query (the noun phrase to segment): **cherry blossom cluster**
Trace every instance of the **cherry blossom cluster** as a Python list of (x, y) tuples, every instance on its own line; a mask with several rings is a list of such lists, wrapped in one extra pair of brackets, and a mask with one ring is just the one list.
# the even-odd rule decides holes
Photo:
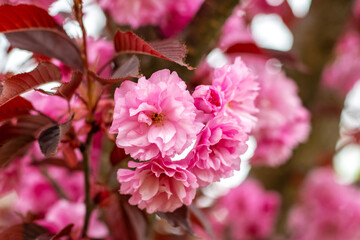
[[(227, 238), (232, 239), (268, 239), (274, 231), (274, 229), (280, 207), (280, 197), (278, 193), (271, 191), (266, 191), (257, 180), (251, 179), (247, 179), (237, 187), (232, 189), (225, 195), (216, 200), (216, 201), (211, 208), (206, 214), (207, 218), (211, 223), (215, 234), (218, 239), (223, 239)], [(196, 229), (196, 234), (203, 239), (213, 239), (209, 235), (200, 229)]]
[[(274, 167), (283, 164), (291, 157), (293, 149), (297, 147), (300, 143), (305, 142), (310, 132), (310, 115), (308, 111), (302, 104), (298, 94), (298, 90), (295, 82), (284, 74), (281, 69), (279, 60), (269, 58), (266, 54), (259, 55), (254, 49), (254, 54), (250, 51), (248, 54), (234, 53), (226, 55), (230, 61), (240, 55), (249, 68), (257, 75), (260, 88), (259, 95), (254, 104), (259, 111), (255, 115), (258, 119), (256, 126), (252, 130), (251, 135), (254, 136), (257, 142), (257, 147), (253, 156), (250, 160), (251, 165), (265, 165)], [(224, 25), (219, 47), (225, 51), (230, 47), (237, 44), (244, 44), (256, 46), (256, 44), (252, 37), (251, 33), (246, 24), (246, 18), (253, 15), (248, 10), (269, 13), (274, 12), (283, 11), (286, 6), (286, 1), (282, 4), (276, 7), (268, 7), (266, 1), (258, 0), (256, 1), (246, 1), (235, 9), (232, 15)]]
[[(45, 158), (41, 152), (38, 144), (33, 145), (26, 156), (17, 159), (7, 168), (0, 170), (0, 196), (3, 196), (13, 191), (16, 193), (16, 197), (12, 204), (12, 210), (25, 217), (30, 215), (34, 217), (35, 222), (44, 226), (53, 232), (57, 232), (61, 230), (69, 224), (74, 224), (71, 236), (75, 239), (80, 238), (85, 214), (84, 193), (84, 180), (82, 172), (78, 171), (72, 171), (64, 167), (41, 165), (41, 161)], [(35, 108), (55, 120), (66, 119), (65, 117), (68, 110), (68, 104), (66, 100), (56, 96), (50, 96), (37, 92), (32, 92), (26, 96), (33, 104)], [(109, 233), (107, 227), (99, 218), (97, 209), (90, 219), (90, 227), (87, 235), (96, 238), (105, 238)], [(95, 136), (94, 147), (91, 156), (91, 162), (94, 172), (93, 178), (96, 179), (100, 156), (101, 140), (101, 133)], [(59, 146), (59, 150), (55, 158), (59, 159), (67, 157), (64, 150), (68, 147), (67, 143), (63, 143)], [(83, 121), (79, 120), (73, 125), (79, 133), (83, 130)], [(19, 222), (20, 217), (15, 217), (6, 224), (14, 224)], [(82, 158), (77, 150), (75, 153), (75, 161)], [(81, 111), (78, 109), (76, 118), (81, 118)], [(73, 105), (81, 108), (78, 102)]]
[(359, 200), (360, 194), (359, 189), (353, 186), (339, 183), (332, 169), (328, 168), (319, 168), (311, 172), (304, 183), (300, 192), (300, 202), (292, 208), (289, 218), (288, 227), (294, 240), (304, 240), (327, 239), (339, 240), (344, 239), (354, 240), (360, 238), (360, 231), (359, 227), (360, 221), (360, 204)]
[(130, 1), (126, 0), (98, 0), (100, 6), (110, 14), (117, 23), (130, 26), (135, 29), (143, 26), (150, 25), (159, 26), (163, 35), (166, 37), (170, 37), (179, 33), (190, 21), (201, 6), (204, 0), (181, 0), (177, 1), (167, 0), (134, 0)]
[[(130, 203), (146, 210), (150, 213), (157, 211), (172, 211), (184, 204), (189, 205), (194, 197), (197, 186), (204, 187), (215, 181), (231, 176), (234, 170), (239, 170), (240, 164), (240, 155), (246, 151), (247, 147), (248, 134), (255, 125), (256, 119), (254, 115), (257, 111), (255, 104), (258, 89), (258, 85), (255, 76), (238, 57), (234, 63), (215, 70), (213, 76), (213, 84), (209, 86), (199, 85), (191, 96), (185, 85), (176, 73), (165, 70), (156, 71), (148, 80), (144, 77), (140, 78), (137, 83), (130, 81), (124, 81), (115, 93), (113, 122), (109, 132), (117, 134), (116, 141), (117, 146), (124, 149), (126, 153), (139, 162), (129, 162), (129, 167), (136, 170), (118, 169), (118, 180), (121, 184), (120, 193), (125, 194), (131, 194)], [(190, 153), (180, 160), (176, 161), (171, 159), (191, 147)]]

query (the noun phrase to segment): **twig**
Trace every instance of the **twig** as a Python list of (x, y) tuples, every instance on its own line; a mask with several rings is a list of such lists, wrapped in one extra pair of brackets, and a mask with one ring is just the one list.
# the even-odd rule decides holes
[(84, 219), (84, 223), (82, 231), (82, 237), (86, 237), (87, 232), (88, 228), (93, 205), (91, 201), (90, 194), (90, 160), (89, 162), (90, 156), (90, 151), (92, 144), (92, 142), (95, 132), (96, 131), (92, 130), (88, 133), (84, 147), (81, 150), (83, 158), (83, 168), (84, 172), (85, 188), (85, 204), (86, 210)]

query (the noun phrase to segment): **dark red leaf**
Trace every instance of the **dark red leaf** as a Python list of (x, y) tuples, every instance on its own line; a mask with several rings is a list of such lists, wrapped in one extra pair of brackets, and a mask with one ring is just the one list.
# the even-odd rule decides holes
[(82, 80), (82, 73), (78, 71), (74, 71), (72, 74), (72, 78), (71, 78), (70, 82), (62, 83), (62, 85), (58, 88), (56, 93), (54, 94), (60, 96), (70, 101), (71, 98), (80, 84)]
[(78, 160), (76, 155), (75, 150), (69, 143), (64, 143), (62, 148), (62, 152), (64, 157), (64, 159), (67, 165), (71, 168), (75, 168), (78, 164)]
[(67, 65), (75, 68), (81, 70), (82, 68), (81, 54), (77, 44), (71, 39), (68, 36), (65, 32), (47, 12), (46, 10), (35, 6), (22, 4), (17, 6), (4, 4), (0, 8), (0, 32), (5, 34), (5, 35), (13, 47), (19, 48), (46, 55), (46, 56), (58, 59)]
[(64, 168), (71, 170), (78, 171), (82, 171), (83, 169), (82, 163), (78, 163), (75, 167), (71, 168), (69, 168), (69, 167), (65, 160), (61, 158), (51, 157), (50, 158), (46, 158), (40, 161), (32, 162), (32, 165), (37, 166), (47, 165), (59, 167)]
[(122, 78), (103, 78), (97, 75), (96, 73), (89, 71), (89, 74), (92, 79), (97, 81), (103, 84), (111, 83), (115, 83), (123, 81), (129, 79), (134, 78), (134, 76), (129, 76)]
[(49, 240), (58, 240), (62, 238), (63, 237), (68, 236), (70, 237), (71, 232), (74, 225), (75, 224), (70, 224), (66, 226), (54, 236)]
[(185, 45), (176, 40), (170, 39), (165, 40), (151, 43), (148, 43), (144, 40), (132, 32), (123, 32), (119, 30), (116, 34), (114, 38), (115, 50), (120, 54), (126, 53), (141, 54), (148, 55), (164, 59), (170, 61), (174, 62), (191, 70), (195, 69), (185, 63), (183, 59), (185, 58), (187, 51)]
[(110, 161), (112, 165), (112, 166), (116, 166), (128, 156), (125, 152), (123, 148), (118, 148), (115, 144), (114, 147), (110, 155)]
[(244, 53), (261, 55), (265, 55), (265, 52), (261, 49), (254, 43), (250, 42), (240, 42), (230, 46), (225, 52), (225, 53), (229, 54), (236, 53)]
[(1, 121), (15, 117), (22, 115), (28, 114), (30, 110), (34, 110), (32, 103), (25, 99), (20, 96), (18, 96), (9, 101), (0, 107), (0, 121)]
[(169, 224), (175, 227), (180, 227), (187, 232), (191, 234), (195, 234), (194, 233), (190, 224), (188, 207), (184, 205), (183, 206), (177, 209), (173, 212), (157, 212), (156, 214), (160, 217), (166, 219)]
[(204, 215), (199, 209), (192, 205), (190, 205), (189, 208), (191, 215), (191, 221), (197, 223), (202, 227), (205, 231), (211, 238), (212, 239), (216, 240), (217, 238), (215, 234), (211, 225)]
[(103, 208), (105, 216), (105, 219), (109, 228), (111, 235), (114, 239), (125, 240), (143, 240), (147, 239), (146, 237), (147, 223), (146, 218), (142, 211), (138, 207), (130, 206), (128, 202), (128, 197), (117, 194), (113, 194), (110, 198), (111, 198), (111, 204), (107, 207)]
[(50, 127), (41, 132), (41, 133), (38, 140), (40, 148), (43, 154), (47, 157), (54, 156), (57, 152), (58, 146), (62, 138), (70, 128), (72, 124), (73, 115), (70, 120), (66, 122), (61, 124), (57, 124)]
[(259, 55), (266, 58), (276, 58), (287, 65), (289, 67), (291, 67), (303, 72), (307, 72), (308, 68), (294, 55), (294, 53), (287, 51), (287, 52), (270, 49), (260, 48), (254, 43), (249, 42), (251, 43), (246, 42), (246, 43), (239, 42), (232, 45), (227, 49), (225, 51), (226, 54), (250, 54)]
[(0, 127), (0, 147), (8, 140), (14, 137), (25, 135), (31, 135), (36, 136), (39, 130), (40, 130), (46, 126), (54, 123), (51, 119), (41, 115), (23, 115), (25, 116), (20, 116), (18, 117), (16, 122), (10, 121), (3, 123)]
[(29, 146), (35, 139), (33, 136), (29, 135), (23, 135), (25, 136), (21, 136), (14, 138), (11, 139), (5, 143), (0, 147), (0, 167), (3, 167), (9, 164), (11, 159), (22, 154), (26, 151)]
[(23, 93), (40, 85), (48, 82), (59, 81), (61, 80), (61, 74), (60, 69), (51, 63), (47, 62), (42, 62), (32, 71), (28, 73), (19, 74), (11, 77), (7, 79), (1, 83), (3, 89), (0, 96), (0, 106)]
[(138, 58), (134, 55), (132, 57), (123, 64), (116, 70), (112, 76), (112, 78), (123, 78), (131, 76), (136, 77), (140, 76), (139, 75), (140, 62)]
[(40, 236), (48, 233), (47, 229), (38, 225), (34, 223), (21, 223), (23, 224), (18, 224), (10, 227), (4, 230), (0, 235), (0, 239), (3, 240), (31, 240), (38, 239)]
[(40, 115), (27, 115), (18, 117), (17, 122), (7, 122), (0, 126), (0, 168), (5, 166), (9, 164), (14, 158), (24, 153), (36, 138), (35, 137), (42, 128), (48, 124), (52, 123), (50, 119)]

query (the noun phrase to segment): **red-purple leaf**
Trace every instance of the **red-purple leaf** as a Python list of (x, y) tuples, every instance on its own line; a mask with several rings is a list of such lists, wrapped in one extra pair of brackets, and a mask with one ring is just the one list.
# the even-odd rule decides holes
[(61, 80), (61, 74), (60, 69), (51, 63), (47, 62), (42, 62), (32, 71), (28, 73), (19, 74), (11, 77), (5, 80), (4, 82), (0, 83), (2, 86), (2, 91), (0, 97), (0, 107), (7, 102), (23, 93), (40, 85), (48, 82), (59, 81)]
[(265, 55), (265, 52), (261, 49), (254, 43), (250, 42), (239, 42), (235, 44), (230, 46), (225, 52), (228, 54), (235, 53), (244, 53), (260, 55)]
[(197, 223), (198, 221), (199, 225), (201, 225), (200, 227), (204, 228), (205, 231), (211, 238), (212, 239), (216, 240), (217, 239), (212, 227), (208, 220), (207, 220), (205, 216), (199, 209), (192, 205), (191, 205), (188, 207), (191, 213), (191, 219), (192, 223), (194, 218), (195, 218)]
[[(34, 110), (32, 103), (25, 99), (19, 96), (18, 96), (9, 101), (0, 107), (0, 122), (8, 119), (22, 115), (28, 114), (30, 110)], [(1, 92), (0, 95), (1, 97)]]
[(185, 63), (183, 59), (186, 55), (186, 47), (177, 40), (167, 39), (167, 40), (150, 43), (148, 43), (144, 40), (132, 32), (123, 32), (119, 30), (114, 37), (114, 41), (115, 49), (119, 54), (126, 53), (141, 54), (148, 55), (164, 59), (170, 61), (174, 62), (191, 70), (195, 69)]
[(304, 72), (308, 71), (307, 67), (291, 52), (287, 51), (287, 52), (270, 49), (262, 48), (258, 47), (255, 43), (248, 42), (242, 43), (244, 42), (239, 42), (232, 45), (228, 48), (226, 49), (225, 53), (228, 54), (250, 54), (259, 55), (266, 58), (276, 58), (287, 65), (287, 66), (292, 67), (299, 70), (300, 71)]
[(62, 147), (62, 151), (64, 158), (65, 161), (68, 167), (73, 168), (74, 168), (78, 165), (78, 161), (77, 156), (75, 152), (75, 149), (68, 143), (64, 143)]
[(97, 81), (103, 84), (114, 83), (120, 82), (136, 77), (134, 76), (129, 76), (122, 78), (103, 78), (97, 75), (96, 73), (89, 71), (89, 74), (92, 79)]
[(61, 239), (61, 238), (66, 236), (70, 237), (71, 232), (74, 225), (75, 224), (70, 224), (66, 226), (54, 236), (49, 240), (57, 240)]
[(134, 54), (132, 57), (123, 64), (113, 73), (112, 78), (125, 78), (130, 76), (137, 77), (139, 76), (140, 61), (139, 60)]
[(13, 158), (22, 154), (26, 151), (29, 146), (35, 139), (32, 135), (25, 135), (14, 138), (13, 138), (8, 141), (0, 147), (0, 167), (3, 167), (9, 164), (12, 159)]
[(46, 166), (46, 165), (50, 166), (54, 166), (62, 168), (65, 168), (69, 170), (76, 171), (81, 171), (83, 170), (83, 166), (82, 163), (76, 163), (78, 164), (74, 167), (69, 167), (65, 160), (65, 159), (53, 157), (49, 157), (51, 158), (46, 158), (40, 161), (36, 161), (31, 163), (32, 165), (37, 166)]
[(65, 32), (45, 10), (36, 6), (23, 4), (15, 6), (8, 4), (0, 6), (0, 32), (5, 34), (13, 47), (19, 48), (46, 55), (46, 56), (58, 59), (67, 65), (75, 68), (81, 70), (82, 68), (81, 54), (78, 46)]
[(4, 230), (0, 235), (0, 239), (3, 240), (30, 240), (39, 239), (39, 237), (43, 235), (48, 233), (48, 230), (36, 224), (32, 223), (22, 223), (24, 224), (20, 224), (12, 226)]
[(114, 167), (118, 165), (121, 161), (125, 160), (128, 156), (125, 152), (123, 148), (118, 148), (115, 144), (114, 147), (110, 154), (110, 162)]
[(58, 146), (62, 138), (70, 128), (72, 124), (73, 115), (70, 120), (66, 122), (61, 124), (57, 124), (48, 128), (41, 132), (41, 133), (38, 140), (40, 148), (43, 154), (47, 157), (54, 156), (57, 152)]
[(17, 122), (13, 123), (12, 121), (7, 122), (0, 126), (0, 168), (5, 166), (9, 164), (14, 158), (24, 153), (36, 138), (36, 136), (43, 127), (48, 125), (52, 123), (50, 119), (40, 115), (27, 115), (18, 117)]
[(0, 149), (4, 143), (12, 138), (25, 135), (31, 135), (35, 137), (38, 133), (39, 130), (45, 126), (50, 124), (53, 123), (50, 119), (44, 116), (40, 115), (26, 115), (18, 117), (16, 122), (10, 121), (9, 121), (5, 123), (0, 126)]
[(58, 88), (56, 93), (55, 94), (55, 95), (60, 96), (70, 101), (71, 98), (80, 84), (82, 80), (82, 73), (78, 71), (74, 71), (72, 74), (72, 78), (71, 78), (70, 82), (61, 83), (63, 84)]
[(157, 212), (156, 214), (160, 217), (166, 219), (168, 223), (174, 227), (180, 227), (187, 232), (191, 234), (195, 234), (194, 233), (190, 224), (188, 207), (184, 205), (183, 206), (177, 209), (173, 212)]
[(109, 203), (110, 202), (109, 206), (103, 208), (105, 219), (111, 233), (111, 235), (114, 239), (129, 240), (143, 240), (147, 239), (146, 235), (148, 226), (145, 215), (139, 208), (129, 205), (128, 201), (128, 197), (117, 194), (110, 195)]

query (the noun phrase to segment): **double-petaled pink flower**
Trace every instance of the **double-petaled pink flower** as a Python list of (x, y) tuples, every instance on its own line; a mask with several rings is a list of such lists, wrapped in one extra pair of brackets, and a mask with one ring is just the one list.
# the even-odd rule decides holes
[(281, 70), (271, 66), (264, 60), (259, 58), (252, 61), (251, 65), (255, 67), (259, 77), (260, 88), (259, 95), (256, 100), (256, 105), (259, 110), (258, 116), (258, 122), (252, 132), (256, 139), (257, 145), (254, 155), (251, 159), (251, 163), (255, 165), (263, 165), (276, 166), (282, 164), (291, 157), (293, 149), (306, 140), (310, 131), (310, 115), (306, 108), (304, 108), (298, 95), (298, 90), (295, 82), (291, 79), (286, 77)]
[(336, 240), (355, 240), (360, 239), (360, 201), (359, 203), (360, 194), (359, 190), (356, 186), (340, 184), (336, 181), (336, 177), (332, 169), (328, 168), (322, 168), (311, 171), (300, 191), (300, 201), (292, 209), (290, 213), (288, 225), (291, 235), (291, 240), (323, 240), (327, 239)]
[(248, 140), (248, 136), (244, 131), (230, 116), (219, 115), (210, 120), (200, 134), (194, 148), (189, 156), (191, 163), (191, 171), (197, 176), (200, 186), (206, 186), (213, 182), (218, 181), (222, 178), (224, 178), (232, 176), (234, 170), (239, 170), (241, 161), (240, 157), (247, 149), (246, 141)]
[(194, 105), (194, 100), (186, 89), (186, 85), (178, 76), (175, 72), (170, 73), (170, 70), (162, 70), (153, 74), (148, 80), (143, 77), (136, 83), (130, 81), (126, 81), (115, 91), (115, 106), (112, 125), (110, 129), (110, 133), (117, 133), (116, 143), (118, 147), (124, 148), (126, 153), (142, 161), (151, 159), (159, 154), (163, 157), (167, 156), (171, 157), (182, 152), (191, 145), (196, 138), (197, 133), (201, 130), (203, 124), (195, 120), (196, 116), (196, 109)]
[(120, 191), (121, 194), (131, 194), (131, 197), (128, 202), (133, 205), (137, 205), (141, 209), (146, 208), (147, 213), (152, 213), (156, 211), (167, 212), (171, 212), (185, 204), (186, 205), (190, 205), (194, 197), (198, 186), (195, 175), (188, 170), (187, 169), (188, 165), (186, 161), (177, 161), (173, 162), (168, 158), (163, 158), (159, 157), (146, 162), (134, 163), (136, 162), (129, 162), (129, 167), (136, 168), (135, 171), (127, 169), (118, 169), (117, 178), (121, 184)]
[(218, 200), (213, 211), (211, 213), (210, 218), (216, 231), (221, 239), (226, 236), (228, 236), (232, 239), (267, 239), (271, 237), (280, 205), (280, 196), (275, 192), (265, 190), (257, 180), (247, 180), (235, 188), (231, 189), (229, 193)]
[(150, 24), (155, 25), (159, 24), (165, 15), (171, 1), (167, 0), (130, 0), (132, 1), (124, 0), (98, 0), (101, 7), (105, 10), (107, 10), (117, 23), (125, 25), (129, 25), (134, 28), (136, 28)]
[(237, 119), (239, 124), (243, 127), (246, 132), (250, 132), (256, 123), (257, 118), (253, 115), (259, 112), (255, 106), (255, 100), (258, 94), (259, 87), (254, 74), (244, 63), (239, 56), (235, 60), (233, 64), (223, 66), (223, 67), (215, 69), (213, 76), (213, 80), (212, 85), (215, 87), (219, 87), (224, 94), (225, 114)]

